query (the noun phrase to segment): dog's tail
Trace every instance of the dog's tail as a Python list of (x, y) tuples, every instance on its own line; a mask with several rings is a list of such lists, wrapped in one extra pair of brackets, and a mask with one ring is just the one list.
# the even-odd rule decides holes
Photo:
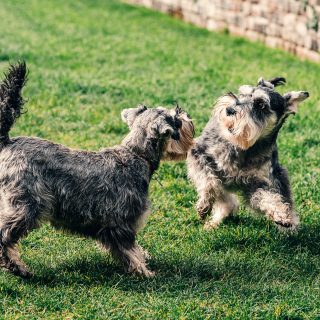
[(6, 144), (9, 140), (9, 132), (16, 119), (21, 115), (23, 106), (25, 102), (21, 95), (21, 91), (27, 80), (27, 70), (26, 65), (24, 61), (21, 61), (14, 65), (11, 65), (9, 71), (5, 74), (5, 78), (0, 85), (0, 145)]

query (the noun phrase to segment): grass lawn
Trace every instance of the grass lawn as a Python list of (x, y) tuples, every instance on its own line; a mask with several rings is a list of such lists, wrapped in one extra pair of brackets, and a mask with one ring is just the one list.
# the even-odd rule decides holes
[(29, 235), (21, 244), (23, 258), (35, 275), (31, 280), (23, 280), (0, 271), (0, 319), (148, 319), (320, 319), (320, 127), (320, 65), (304, 62), (286, 53), (224, 34), (211, 33), (158, 13), (120, 3), (114, 0), (43, 1), (39, 0), (0, 0), (0, 71), (6, 71), (9, 62), (22, 58), (27, 61), (30, 71), (29, 82), (23, 95), (28, 98), (27, 113), (20, 118), (11, 135), (33, 135), (53, 140), (73, 147), (94, 150), (119, 143), (129, 129), (120, 121), (120, 110), (142, 103), (152, 106), (160, 105), (171, 106), (176, 100), (193, 115), (198, 135), (209, 118), (215, 99), (226, 91), (235, 90), (240, 84), (254, 84), (261, 75), (267, 77), (286, 76), (288, 85), (280, 91), (308, 90), (312, 97), (302, 104), (299, 113), (288, 120), (281, 133), (279, 144), (281, 161), (289, 169), (297, 209), (301, 216), (302, 226), (298, 235), (287, 236), (280, 234), (271, 222), (251, 214), (242, 206), (239, 217), (226, 221), (217, 231), (205, 232), (194, 209), (197, 194), (188, 180), (184, 163), (163, 163), (158, 172), (162, 187), (156, 180), (152, 180), (150, 193), (153, 209), (147, 226), (139, 236), (139, 242), (153, 255), (149, 266), (158, 273), (154, 279), (143, 279), (124, 274), (111, 257), (99, 251), (93, 241), (60, 233), (47, 225)]

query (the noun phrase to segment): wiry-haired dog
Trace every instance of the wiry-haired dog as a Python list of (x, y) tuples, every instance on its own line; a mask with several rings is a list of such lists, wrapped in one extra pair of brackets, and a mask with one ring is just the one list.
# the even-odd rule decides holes
[(210, 219), (205, 223), (205, 228), (210, 229), (218, 226), (224, 218), (238, 210), (238, 202), (236, 196), (231, 192), (236, 191), (242, 192), (248, 204), (254, 209), (260, 211), (282, 228), (292, 230), (298, 226), (299, 220), (294, 210), (287, 171), (280, 165), (278, 160), (277, 137), (280, 129), (288, 115), (296, 113), (298, 104), (309, 96), (308, 92), (301, 91), (288, 93), (282, 96), (273, 88), (284, 83), (285, 78), (276, 78), (269, 81), (259, 80), (257, 86), (240, 86), (238, 96), (232, 93), (227, 94), (218, 99), (211, 118), (200, 136), (195, 141), (195, 146), (189, 151), (187, 161), (189, 175), (196, 187), (199, 197), (196, 208), (201, 220), (211, 213)]
[(136, 235), (146, 218), (149, 210), (148, 191), (149, 182), (161, 159), (184, 159), (193, 141), (193, 125), (187, 114), (180, 109), (169, 110), (162, 108), (150, 109), (144, 106), (123, 110), (122, 119), (128, 124), (130, 131), (120, 145), (97, 152), (73, 150), (61, 145), (40, 138), (24, 137), (9, 138), (8, 133), (16, 118), (20, 115), (23, 102), (20, 92), (26, 80), (26, 67), (23, 62), (11, 68), (0, 88), (0, 248), (0, 265), (13, 273), (26, 277), (30, 274), (19, 258), (17, 247), (18, 241), (30, 231), (39, 226), (41, 221), (49, 220), (54, 227), (95, 239), (123, 263), (128, 271), (148, 276), (153, 274), (147, 268), (143, 250), (135, 243)]

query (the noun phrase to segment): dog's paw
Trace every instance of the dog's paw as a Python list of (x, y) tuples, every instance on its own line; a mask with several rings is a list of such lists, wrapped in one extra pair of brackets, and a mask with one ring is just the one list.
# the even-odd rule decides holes
[(151, 278), (155, 276), (155, 272), (152, 271), (146, 268), (138, 268), (140, 269), (136, 269), (132, 271), (130, 271), (128, 272), (136, 276), (142, 277)]
[(284, 233), (293, 233), (297, 232), (299, 228), (299, 224), (296, 223), (291, 221), (274, 221), (274, 222), (279, 230), (280, 231)]
[(286, 233), (293, 233), (298, 231), (300, 223), (299, 224), (299, 219), (298, 215), (294, 212), (289, 213), (291, 214), (281, 215), (283, 216), (278, 215), (276, 219), (274, 216), (274, 222), (279, 230), (280, 231)]
[(155, 272), (152, 271), (147, 268), (146, 264), (139, 264), (141, 265), (132, 266), (126, 271), (129, 273), (138, 276), (146, 277), (149, 278), (155, 276)]
[(196, 206), (196, 210), (198, 214), (200, 219), (203, 220), (211, 213), (211, 206), (207, 206), (199, 205), (197, 204)]
[(219, 223), (218, 223), (214, 221), (207, 221), (204, 226), (204, 230), (208, 231), (210, 230), (217, 229), (219, 227)]
[(31, 279), (29, 278), (33, 277), (33, 273), (29, 271), (26, 269), (20, 269), (18, 273), (16, 274), (19, 276), (26, 279)]
[(155, 276), (155, 272), (148, 269), (144, 271), (142, 275), (148, 278), (151, 278)]
[(4, 271), (9, 272), (17, 276), (19, 276), (23, 278), (30, 278), (34, 275), (32, 273), (28, 271), (27, 267), (22, 264), (14, 263), (14, 262), (9, 260), (2, 257), (0, 257), (0, 269), (1, 267)]
[(21, 265), (17, 265), (15, 264), (16, 265), (11, 265), (8, 269), (8, 271), (15, 275), (16, 275), (23, 278), (28, 279), (32, 277), (33, 275), (26, 267)]

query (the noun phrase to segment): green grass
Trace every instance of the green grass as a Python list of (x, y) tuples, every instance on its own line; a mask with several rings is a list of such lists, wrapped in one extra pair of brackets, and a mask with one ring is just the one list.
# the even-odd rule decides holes
[(290, 118), (282, 130), (279, 143), (281, 162), (289, 168), (297, 210), (301, 214), (302, 227), (298, 235), (288, 236), (280, 234), (272, 224), (242, 208), (239, 217), (226, 221), (217, 231), (205, 232), (195, 213), (196, 193), (188, 180), (184, 163), (163, 163), (158, 172), (162, 186), (154, 179), (151, 184), (152, 214), (146, 227), (139, 236), (139, 242), (153, 255), (149, 266), (158, 273), (154, 279), (143, 279), (124, 274), (119, 266), (107, 255), (99, 251), (93, 241), (59, 233), (47, 225), (32, 233), (21, 242), (22, 257), (35, 273), (35, 277), (26, 281), (0, 271), (0, 318), (13, 319), (226, 319), (320, 319), (320, 168), (320, 137), (319, 133), (320, 111), (320, 65), (304, 62), (286, 53), (223, 34), (211, 33), (158, 13), (120, 3), (113, 0), (80, 1), (0, 0), (0, 71), (5, 71), (9, 63), (21, 58), (26, 60), (30, 69), (29, 83), (24, 93), (28, 100), (27, 111), (17, 123), (11, 135), (33, 135), (49, 139), (74, 147), (94, 150), (119, 143), (128, 130), (120, 118), (121, 109), (141, 104), (171, 106), (176, 100), (193, 115), (198, 135), (208, 120), (215, 99), (226, 91), (235, 90), (240, 84), (253, 84), (262, 75), (266, 77), (287, 76), (288, 85), (280, 91), (308, 90), (312, 95), (301, 107), (297, 116)]

